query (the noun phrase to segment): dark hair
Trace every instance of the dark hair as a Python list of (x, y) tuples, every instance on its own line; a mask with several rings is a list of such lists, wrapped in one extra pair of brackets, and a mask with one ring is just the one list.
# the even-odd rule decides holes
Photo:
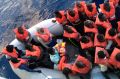
[(72, 73), (72, 71), (68, 68), (65, 67), (62, 72), (64, 73), (62, 74), (69, 75), (67, 74)]
[(67, 32), (69, 33), (73, 33), (73, 31), (69, 26), (65, 25), (64, 27), (63, 25), (63, 29)]
[(82, 64), (84, 63), (79, 61), (74, 64), (79, 68), (84, 68), (85, 66), (85, 64)]
[(112, 28), (108, 31), (108, 34), (111, 36), (115, 36), (116, 34), (116, 29)]
[(98, 33), (100, 34), (104, 34), (105, 36), (106, 29), (101, 25), (97, 25)]
[(120, 33), (118, 33), (117, 36), (118, 39), (120, 39)]
[(60, 18), (62, 18), (62, 16), (59, 11), (55, 11), (54, 14), (55, 12), (55, 17)]
[(8, 45), (7, 44), (6, 49), (8, 52), (13, 52), (14, 46), (12, 45)]
[(90, 4), (87, 4), (87, 8), (91, 13), (93, 11), (93, 7), (92, 4), (88, 3)]
[(11, 62), (14, 63), (19, 63), (17, 62), (21, 61), (16, 58), (10, 58)]
[(102, 51), (98, 51), (98, 57), (102, 59), (106, 57), (106, 53), (105, 55), (104, 51), (100, 50)]
[(106, 14), (100, 13), (98, 15), (99, 20), (103, 22), (103, 21), (107, 21), (107, 19), (105, 15)]
[(47, 50), (49, 54), (54, 55), (55, 53), (53, 48), (48, 48)]
[(105, 38), (103, 34), (99, 34), (98, 33), (97, 38), (99, 42), (104, 42), (105, 40)]
[(88, 40), (87, 36), (82, 36), (81, 38), (81, 42), (84, 43), (88, 43), (89, 42), (89, 38)]
[(116, 60), (120, 62), (120, 53), (118, 53), (115, 57)]
[(23, 34), (24, 34), (24, 31), (22, 27), (18, 27), (18, 33)]
[(74, 10), (70, 9), (69, 8), (68, 13), (72, 18), (73, 16), (74, 18), (75, 14)]
[(110, 6), (109, 2), (105, 2), (104, 5), (104, 9), (108, 12), (110, 12), (111, 7)]
[(33, 46), (30, 44), (28, 44), (25, 46), (26, 50), (33, 51)]
[(93, 24), (94, 22), (90, 20), (86, 20), (84, 23), (85, 26), (89, 28), (93, 28), (94, 27)]
[(82, 7), (82, 6), (79, 1), (77, 3), (76, 1), (76, 6), (80, 8)]

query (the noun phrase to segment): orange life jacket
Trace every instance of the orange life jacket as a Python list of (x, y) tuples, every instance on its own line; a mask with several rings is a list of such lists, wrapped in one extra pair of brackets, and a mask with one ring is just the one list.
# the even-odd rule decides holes
[(107, 43), (106, 41), (102, 42), (99, 42), (97, 38), (97, 35), (99, 34), (95, 34), (94, 41), (94, 46), (98, 47), (96, 46), (101, 47), (106, 47)]
[(56, 21), (58, 21), (58, 23), (62, 24), (67, 21), (67, 18), (65, 16), (65, 11), (61, 10), (63, 11), (59, 11), (62, 16), (62, 18), (57, 18), (56, 16)]
[(17, 28), (13, 30), (16, 35), (17, 39), (22, 40), (23, 41), (28, 40), (29, 34), (29, 32), (23, 27), (22, 27), (24, 31), (24, 33), (23, 34), (19, 34), (18, 29), (19, 28)]
[(120, 32), (120, 21), (117, 22), (118, 26), (118, 32)]
[(105, 14), (107, 18), (112, 18), (115, 14), (115, 6), (114, 8), (113, 2), (109, 2), (110, 6), (111, 7), (110, 12), (105, 11), (104, 8), (104, 4), (100, 4), (100, 6), (101, 12)]
[(69, 38), (77, 39), (79, 34), (74, 27), (70, 27), (73, 32), (74, 33), (69, 33), (65, 31), (64, 32), (63, 36)]
[(88, 48), (93, 47), (93, 43), (91, 39), (89, 38), (90, 41), (87, 43), (83, 43), (80, 41), (81, 48), (83, 49), (87, 49)]
[(70, 22), (75, 23), (79, 21), (79, 17), (77, 8), (72, 9), (74, 10), (75, 14), (75, 16), (73, 17), (69, 15), (68, 10), (67, 13), (67, 18)]
[(113, 2), (114, 5), (118, 4), (119, 0), (109, 0), (109, 2)]
[(108, 28), (106, 31), (105, 35), (105, 39), (112, 40), (114, 40), (116, 35), (112, 37), (113, 36), (110, 36), (108, 32), (111, 28)]
[(109, 62), (109, 63), (115, 67), (120, 68), (120, 62), (118, 62), (115, 58), (115, 57), (119, 52), (120, 54), (120, 49), (116, 48), (115, 47), (110, 57)]
[[(90, 61), (89, 61), (85, 58), (79, 55), (76, 60), (72, 67), (72, 70), (78, 73), (82, 74), (86, 74), (90, 71), (91, 67), (91, 65)], [(79, 68), (75, 65), (77, 61), (81, 61), (84, 65), (85, 63), (85, 67), (83, 68)]]
[(21, 60), (17, 63), (12, 63), (10, 60), (10, 62), (13, 66), (15, 68), (20, 68), (18, 67), (22, 64), (25, 64), (26, 62), (26, 60), (20, 58), (17, 60)]
[(115, 39), (116, 43), (117, 41), (118, 46), (120, 46), (120, 39), (116, 37), (118, 36), (116, 34)]
[(96, 33), (98, 32), (96, 28), (89, 28), (85, 26), (84, 25), (84, 29), (85, 33), (89, 32)]
[[(109, 55), (107, 51), (103, 48), (99, 47), (96, 47), (95, 55), (95, 59), (94, 63), (98, 64), (107, 65), (108, 65), (108, 58), (107, 57), (109, 57)], [(98, 56), (98, 52), (100, 51), (104, 51), (106, 55), (106, 57), (105, 59), (100, 59)]]
[(92, 17), (96, 17), (97, 13), (97, 11), (95, 3), (92, 3), (93, 8), (92, 12), (89, 11), (87, 7), (87, 5), (85, 5), (85, 12), (87, 16), (91, 18)]
[(33, 45), (33, 47), (34, 51), (32, 51), (26, 50), (26, 56), (37, 56), (35, 57), (39, 58), (41, 54), (41, 49), (37, 46)]
[(8, 52), (5, 47), (2, 51), (2, 53), (14, 58), (18, 58), (18, 55), (16, 50), (14, 49), (13, 48), (13, 52)]
[(75, 4), (74, 8), (77, 8), (78, 12), (84, 12), (84, 7), (86, 3), (84, 2), (86, 1), (82, 1), (80, 2), (81, 8), (78, 8), (76, 4)]
[(44, 34), (43, 34), (36, 32), (36, 35), (41, 38), (44, 42), (49, 42), (51, 37), (50, 38), (50, 33), (48, 29), (46, 28), (44, 28)]
[(100, 25), (107, 29), (107, 28), (111, 27), (111, 25), (107, 19), (107, 21), (103, 21), (103, 22), (99, 20), (98, 16), (97, 15), (95, 23), (96, 25)]

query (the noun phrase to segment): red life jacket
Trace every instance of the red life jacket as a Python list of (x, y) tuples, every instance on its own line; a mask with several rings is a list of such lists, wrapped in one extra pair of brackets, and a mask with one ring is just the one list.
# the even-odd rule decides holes
[(107, 28), (111, 27), (111, 25), (107, 19), (107, 21), (103, 21), (103, 22), (99, 20), (98, 16), (97, 15), (95, 23), (96, 25), (100, 25), (107, 29)]
[(92, 3), (92, 6), (93, 8), (92, 12), (89, 11), (87, 7), (87, 5), (85, 5), (85, 12), (87, 16), (91, 18), (92, 17), (96, 17), (97, 13), (97, 11), (95, 3)]
[(74, 8), (77, 8), (78, 12), (84, 12), (84, 7), (86, 3), (84, 2), (86, 1), (82, 1), (80, 2), (81, 8), (78, 8), (76, 4), (75, 4)]
[(79, 35), (79, 34), (74, 27), (70, 27), (73, 32), (74, 33), (69, 33), (65, 31), (64, 32), (63, 36), (69, 38), (77, 39)]
[(62, 16), (62, 18), (57, 18), (56, 16), (56, 21), (58, 21), (58, 23), (62, 24), (67, 21), (67, 18), (65, 16), (65, 11), (61, 10), (63, 11), (59, 11)]
[[(79, 55), (76, 60), (72, 67), (72, 70), (78, 73), (82, 74), (86, 74), (90, 71), (91, 67), (91, 65), (90, 61), (89, 61), (85, 58)], [(83, 68), (79, 68), (75, 65), (77, 61), (81, 61), (84, 65), (85, 63), (85, 67)]]
[(109, 63), (115, 67), (120, 68), (120, 62), (118, 62), (115, 58), (115, 57), (119, 52), (120, 54), (120, 49), (116, 48), (115, 47), (110, 57), (109, 62)]
[(95, 34), (94, 41), (94, 46), (98, 47), (96, 46), (101, 47), (106, 47), (107, 43), (106, 41), (102, 42), (99, 42), (97, 38), (97, 35), (99, 34)]
[(96, 28), (89, 28), (86, 26), (84, 26), (84, 30), (86, 34), (88, 32), (97, 33), (98, 32)]
[(18, 58), (18, 55), (16, 50), (14, 49), (13, 48), (13, 52), (8, 52), (5, 47), (2, 51), (2, 53), (14, 58)]
[(118, 26), (118, 32), (120, 32), (120, 21), (117, 22)]
[(114, 5), (118, 4), (119, 0), (109, 0), (109, 2), (113, 2)]
[(49, 42), (51, 37), (50, 38), (50, 33), (48, 29), (46, 28), (44, 28), (44, 34), (38, 33), (37, 31), (36, 35), (41, 38), (44, 42)]
[(118, 46), (120, 46), (120, 40), (117, 36), (116, 34), (115, 39), (116, 43), (117, 41)]
[(109, 58), (109, 55), (107, 51), (103, 48), (99, 47), (96, 47), (95, 55), (95, 59), (94, 63), (98, 64), (107, 65), (108, 65), (108, 58), (102, 59), (101, 60), (98, 56), (98, 52), (100, 51), (104, 51), (107, 58), (108, 56)]
[(34, 51), (32, 51), (26, 50), (26, 56), (37, 56), (35, 57), (39, 58), (41, 54), (41, 49), (37, 46), (33, 45), (33, 47)]
[(18, 69), (20, 65), (23, 64), (27, 63), (27, 61), (23, 59), (19, 58), (18, 60), (21, 60), (17, 63), (12, 63), (10, 60), (10, 62), (16, 70), (17, 67)]
[(112, 37), (113, 36), (108, 35), (110, 34), (108, 33), (111, 28), (108, 28), (106, 31), (105, 35), (105, 39), (112, 40), (114, 40), (116, 35)]
[(87, 49), (88, 48), (93, 47), (93, 43), (91, 39), (89, 38), (90, 41), (87, 43), (83, 43), (80, 41), (81, 48), (83, 49)]
[(24, 33), (23, 34), (19, 34), (18, 29), (19, 28), (17, 28), (13, 30), (16, 35), (17, 39), (21, 40), (22, 41), (28, 40), (29, 34), (29, 32), (23, 27), (22, 27), (24, 31)]
[(79, 21), (79, 17), (77, 8), (72, 9), (74, 10), (75, 14), (75, 16), (73, 17), (69, 15), (68, 10), (67, 13), (67, 18), (71, 23), (75, 23)]
[(113, 4), (113, 2), (109, 2), (110, 6), (110, 12), (105, 11), (104, 8), (104, 4), (100, 4), (100, 6), (101, 12), (105, 14), (107, 18), (113, 18), (113, 17), (115, 14), (115, 8)]

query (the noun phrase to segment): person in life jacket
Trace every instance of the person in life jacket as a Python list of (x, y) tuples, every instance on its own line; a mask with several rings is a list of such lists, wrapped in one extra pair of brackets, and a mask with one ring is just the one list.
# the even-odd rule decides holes
[(87, 32), (90, 33), (97, 33), (97, 29), (95, 28), (96, 26), (93, 21), (89, 20), (86, 20), (84, 23), (84, 30), (86, 34)]
[(29, 69), (27, 65), (27, 60), (20, 58), (11, 58), (10, 61), (9, 61), (12, 66), (16, 69), (18, 69), (18, 68), (22, 70), (25, 70), (29, 72), (33, 72), (42, 73), (41, 70), (37, 70)]
[(67, 24), (68, 23), (67, 19), (65, 15), (65, 11), (61, 10), (62, 11), (56, 11), (55, 14), (55, 18), (57, 22), (63, 25)]
[(68, 10), (67, 13), (67, 19), (73, 24), (78, 24), (80, 20), (79, 17), (77, 8), (72, 9), (74, 10), (70, 9)]
[(12, 45), (7, 45), (2, 51), (2, 53), (8, 56), (9, 59), (9, 57), (12, 58), (10, 57), (16, 58), (21, 57), (23, 54), (23, 52), (16, 47), (15, 47)]
[(119, 1), (120, 0), (109, 0), (109, 2), (113, 2), (114, 6), (117, 6)]
[(112, 28), (109, 28), (106, 30), (105, 39), (110, 40), (114, 40), (115, 37), (117, 33), (116, 29)]
[(79, 38), (79, 34), (74, 27), (66, 25), (67, 26), (63, 26), (64, 31), (63, 36), (67, 38), (79, 39), (77, 38)]
[(91, 39), (87, 36), (82, 36), (80, 40), (80, 44), (82, 49), (87, 49), (93, 47), (93, 43)]
[(96, 47), (95, 58), (94, 63), (103, 65), (108, 66), (110, 64), (108, 62), (109, 58), (109, 54), (108, 53), (104, 48), (100, 47)]
[(95, 20), (96, 19), (97, 11), (95, 3), (88, 3), (90, 4), (86, 4), (85, 7), (85, 12), (88, 17), (93, 20)]
[(114, 20), (115, 18), (115, 8), (113, 4), (113, 2), (105, 2), (104, 4), (100, 4), (100, 8), (102, 13), (104, 13), (109, 20)]
[(107, 43), (103, 34), (95, 34), (94, 41), (94, 46), (99, 47), (106, 47)]
[(91, 67), (91, 64), (89, 60), (79, 55), (78, 56), (75, 62), (72, 67), (72, 69), (73, 71), (78, 73), (81, 74), (86, 74), (90, 71)]
[(115, 37), (115, 41), (117, 42), (117, 46), (120, 47), (120, 33), (118, 33)]
[[(102, 13), (99, 13), (97, 17), (96, 18), (95, 24), (97, 25), (101, 25), (102, 27), (106, 29), (110, 27), (111, 27), (110, 22), (108, 20), (106, 17), (106, 15)], [(109, 24), (110, 26), (108, 26)]]
[(15, 34), (17, 39), (22, 42), (29, 42), (31, 39), (30, 33), (25, 29), (24, 25), (21, 27), (19, 27), (13, 30)]
[(114, 68), (116, 68), (120, 69), (120, 49), (116, 48), (115, 47), (110, 57), (109, 62), (113, 67), (114, 65)]

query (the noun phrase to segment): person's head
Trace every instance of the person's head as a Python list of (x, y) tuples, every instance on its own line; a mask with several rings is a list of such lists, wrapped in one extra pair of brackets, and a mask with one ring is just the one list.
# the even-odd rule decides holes
[(102, 51), (98, 51), (98, 58), (101, 58), (102, 59), (106, 57), (106, 53), (105, 55), (104, 51), (100, 50)]
[(76, 1), (76, 6), (79, 8), (83, 7), (82, 6), (79, 1), (77, 3)]
[(70, 69), (66, 67), (65, 67), (62, 72), (64, 73), (62, 74), (69, 75), (67, 74), (72, 73), (71, 69)]
[(88, 43), (89, 42), (89, 38), (86, 36), (82, 36), (81, 38), (81, 42), (84, 43)]
[(33, 50), (33, 45), (32, 44), (28, 44), (25, 46), (26, 50), (33, 51), (34, 49)]
[(62, 16), (60, 12), (58, 11), (53, 12), (55, 13), (55, 17), (58, 18), (62, 18)]
[(105, 40), (105, 38), (103, 34), (99, 34), (98, 33), (97, 38), (99, 42), (104, 42)]
[(78, 61), (74, 64), (79, 68), (84, 68), (85, 66), (86, 65), (82, 63), (84, 62)]
[(17, 62), (21, 61), (16, 58), (12, 58), (10, 59), (12, 63), (19, 63)]
[(38, 33), (42, 33), (43, 35), (44, 31), (44, 28), (41, 28), (37, 30)]
[(91, 12), (93, 11), (93, 7), (91, 3), (87, 3), (89, 4), (86, 4), (88, 10)]
[(74, 10), (70, 9), (69, 8), (68, 13), (72, 18), (73, 16), (74, 18), (75, 14)]
[(112, 28), (108, 31), (108, 34), (111, 36), (115, 36), (117, 32), (116, 33), (116, 29)]
[(94, 22), (90, 20), (86, 20), (84, 23), (85, 26), (90, 28), (94, 28)]
[(118, 33), (117, 36), (118, 39), (120, 39), (120, 33)]
[(99, 20), (102, 21), (107, 21), (107, 19), (105, 15), (106, 14), (100, 13), (98, 15)]
[(6, 49), (8, 52), (13, 52), (14, 46), (12, 45), (8, 45), (7, 44)]
[(73, 30), (69, 27), (71, 26), (66, 26), (68, 25), (64, 26), (63, 25), (63, 29), (67, 32), (69, 33), (73, 33)]
[(120, 62), (120, 53), (118, 53), (115, 57), (116, 60)]
[(106, 10), (108, 12), (110, 12), (110, 6), (109, 2), (105, 2), (104, 4), (104, 8), (103, 6), (104, 10)]
[(18, 27), (18, 33), (23, 34), (24, 34), (24, 30), (23, 27)]
[(52, 48), (48, 48), (47, 50), (49, 54), (54, 55), (55, 53), (54, 49)]

